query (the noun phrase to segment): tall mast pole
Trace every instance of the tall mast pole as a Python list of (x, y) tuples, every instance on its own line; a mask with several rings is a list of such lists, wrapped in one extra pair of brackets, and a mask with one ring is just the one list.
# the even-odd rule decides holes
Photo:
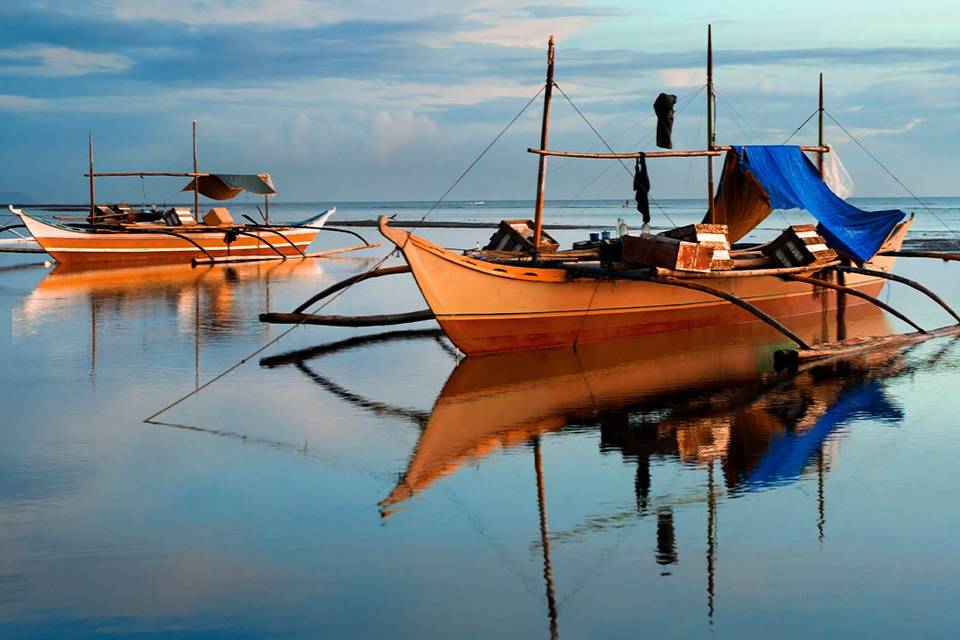
[[(540, 149), (547, 149), (550, 111), (554, 73), (554, 36), (550, 35), (548, 42), (547, 69), (544, 97), (544, 103), (540, 144)], [(535, 209), (534, 252), (538, 251), (540, 245), (542, 233), (542, 224), (544, 197), (547, 162), (547, 156), (541, 154), (539, 161), (536, 202)]]
[(198, 163), (197, 129), (197, 121), (193, 119), (192, 126), (193, 154), (194, 191), (195, 192), (194, 205), (194, 218), (198, 223), (200, 222), (199, 211), (199, 186)]
[[(824, 147), (824, 92), (823, 73), (819, 73), (819, 92), (818, 115), (818, 146)], [(824, 175), (824, 154), (822, 151), (817, 153), (818, 159), (818, 167), (821, 180)]]
[(96, 224), (95, 193), (94, 159), (94, 151), (92, 131), (88, 131), (88, 149), (89, 171), (89, 188), (90, 210), (90, 218), (92, 224)]
[[(708, 24), (707, 61), (707, 149), (712, 151), (716, 143), (715, 128), (715, 106), (713, 76), (712, 31), (712, 26)], [(708, 209), (710, 221), (715, 223), (714, 200), (714, 172), (713, 157), (709, 155), (707, 159), (708, 165)]]

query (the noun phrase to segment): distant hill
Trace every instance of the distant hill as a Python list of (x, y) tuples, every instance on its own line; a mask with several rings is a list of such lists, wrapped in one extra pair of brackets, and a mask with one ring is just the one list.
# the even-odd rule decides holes
[(35, 202), (31, 197), (24, 193), (11, 191), (0, 191), (0, 205), (15, 204), (27, 204)]

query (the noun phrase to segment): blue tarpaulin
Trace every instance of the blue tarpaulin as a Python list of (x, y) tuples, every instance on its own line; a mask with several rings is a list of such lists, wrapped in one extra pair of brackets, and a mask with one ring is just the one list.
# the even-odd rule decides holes
[(904, 212), (897, 210), (867, 212), (848, 203), (833, 193), (820, 177), (817, 169), (798, 146), (733, 146), (733, 152), (738, 156), (740, 170), (751, 174), (767, 193), (771, 209), (805, 209), (820, 222), (820, 233), (827, 241), (829, 246), (861, 261), (869, 260), (877, 252), (896, 224), (905, 218)]
[(812, 428), (799, 432), (789, 432), (772, 440), (764, 456), (743, 483), (748, 491), (788, 483), (800, 477), (805, 467), (821, 446), (835, 430), (859, 418), (872, 419), (890, 424), (896, 424), (903, 420), (903, 412), (891, 404), (884, 393), (881, 385), (875, 380), (869, 380), (862, 385), (844, 392), (817, 420)]

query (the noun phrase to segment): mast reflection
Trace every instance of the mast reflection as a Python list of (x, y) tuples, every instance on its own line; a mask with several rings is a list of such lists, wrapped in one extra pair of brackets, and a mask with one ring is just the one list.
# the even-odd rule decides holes
[[(817, 531), (822, 540), (826, 518), (824, 485), (836, 451), (829, 446), (831, 435), (854, 419), (867, 418), (898, 424), (904, 415), (884, 394), (885, 381), (913, 369), (900, 353), (882, 353), (790, 373), (776, 373), (769, 365), (777, 340), (764, 328), (752, 324), (685, 333), (673, 339), (657, 336), (537, 352), (533, 368), (529, 354), (508, 354), (468, 358), (455, 367), (427, 416), (338, 391), (342, 399), (371, 411), (409, 418), (421, 433), (400, 480), (379, 504), (386, 518), (443, 479), (503, 448), (528, 447), (533, 451), (537, 501), (550, 637), (558, 637), (558, 608), (550, 542), (588, 535), (605, 526), (604, 519), (593, 517), (589, 524), (551, 533), (548, 527), (541, 441), (544, 435), (593, 429), (600, 433), (600, 453), (620, 453), (626, 463), (635, 464), (635, 503), (628, 514), (611, 514), (606, 522), (655, 517), (655, 559), (663, 575), (669, 575), (683, 554), (677, 543), (676, 507), (704, 503), (706, 536), (706, 615), (712, 624), (715, 603), (719, 513), (722, 500), (816, 477), (818, 484)], [(655, 470), (667, 461), (704, 470), (705, 495), (653, 493)], [(872, 308), (852, 307), (846, 321), (860, 334), (889, 332), (882, 313)], [(263, 359), (262, 366), (293, 364), (305, 371), (305, 361), (329, 353), (329, 346)], [(815, 339), (823, 332), (823, 318), (815, 316), (797, 330)], [(390, 339), (438, 338), (431, 332), (389, 332)], [(329, 391), (339, 386), (316, 373), (317, 363), (313, 363), (311, 377)], [(377, 335), (358, 339), (381, 342)]]

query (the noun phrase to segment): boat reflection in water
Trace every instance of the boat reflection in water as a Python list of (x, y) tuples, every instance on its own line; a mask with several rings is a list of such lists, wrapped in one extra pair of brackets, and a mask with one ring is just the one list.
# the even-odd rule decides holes
[[(303, 277), (313, 282), (327, 279), (319, 260), (291, 260), (287, 261), (196, 267), (181, 265), (93, 269), (59, 264), (35, 286), (11, 316), (14, 338), (37, 331), (45, 323), (89, 318), (90, 336), (91, 376), (95, 376), (99, 340), (113, 321), (128, 325), (134, 318), (157, 324), (155, 335), (166, 335), (174, 323), (180, 334), (193, 335), (195, 344), (195, 384), (199, 384), (200, 354), (202, 343), (232, 338), (244, 331), (250, 331), (249, 316), (270, 307), (271, 283), (284, 283)], [(256, 332), (266, 333), (264, 325), (254, 324)], [(249, 288), (256, 290), (256, 295), (249, 295)]]
[[(472, 357), (459, 363), (449, 377), (428, 416), (358, 396), (317, 372), (319, 363), (310, 359), (365, 344), (412, 337), (438, 339), (437, 331), (399, 332), (350, 339), (345, 342), (263, 359), (262, 366), (296, 365), (322, 387), (365, 409), (407, 418), (422, 431), (401, 479), (379, 505), (385, 518), (416, 496), (427, 496), (432, 485), (502, 448), (531, 447), (536, 474), (543, 563), (551, 635), (557, 635), (557, 612), (549, 543), (577, 535), (577, 531), (549, 533), (546, 490), (543, 479), (540, 437), (549, 433), (599, 431), (601, 453), (620, 452), (627, 463), (636, 465), (636, 508), (607, 518), (610, 523), (625, 518), (656, 517), (656, 559), (666, 574), (679, 557), (674, 535), (673, 508), (679, 504), (707, 503), (707, 612), (712, 622), (718, 500), (816, 476), (819, 512), (817, 526), (822, 540), (824, 528), (824, 480), (836, 451), (829, 436), (855, 419), (864, 418), (897, 424), (903, 415), (885, 396), (884, 380), (914, 369), (900, 352), (877, 353), (791, 372), (776, 372), (772, 366), (772, 355), (782, 339), (761, 324), (751, 323), (694, 332), (583, 345), (578, 348)], [(669, 459), (704, 468), (706, 492), (651, 495), (652, 460)], [(848, 312), (848, 331), (857, 335), (883, 335), (890, 332), (884, 316), (874, 307), (860, 306)], [(835, 333), (831, 313), (800, 320), (792, 327), (813, 342), (830, 339)]]

